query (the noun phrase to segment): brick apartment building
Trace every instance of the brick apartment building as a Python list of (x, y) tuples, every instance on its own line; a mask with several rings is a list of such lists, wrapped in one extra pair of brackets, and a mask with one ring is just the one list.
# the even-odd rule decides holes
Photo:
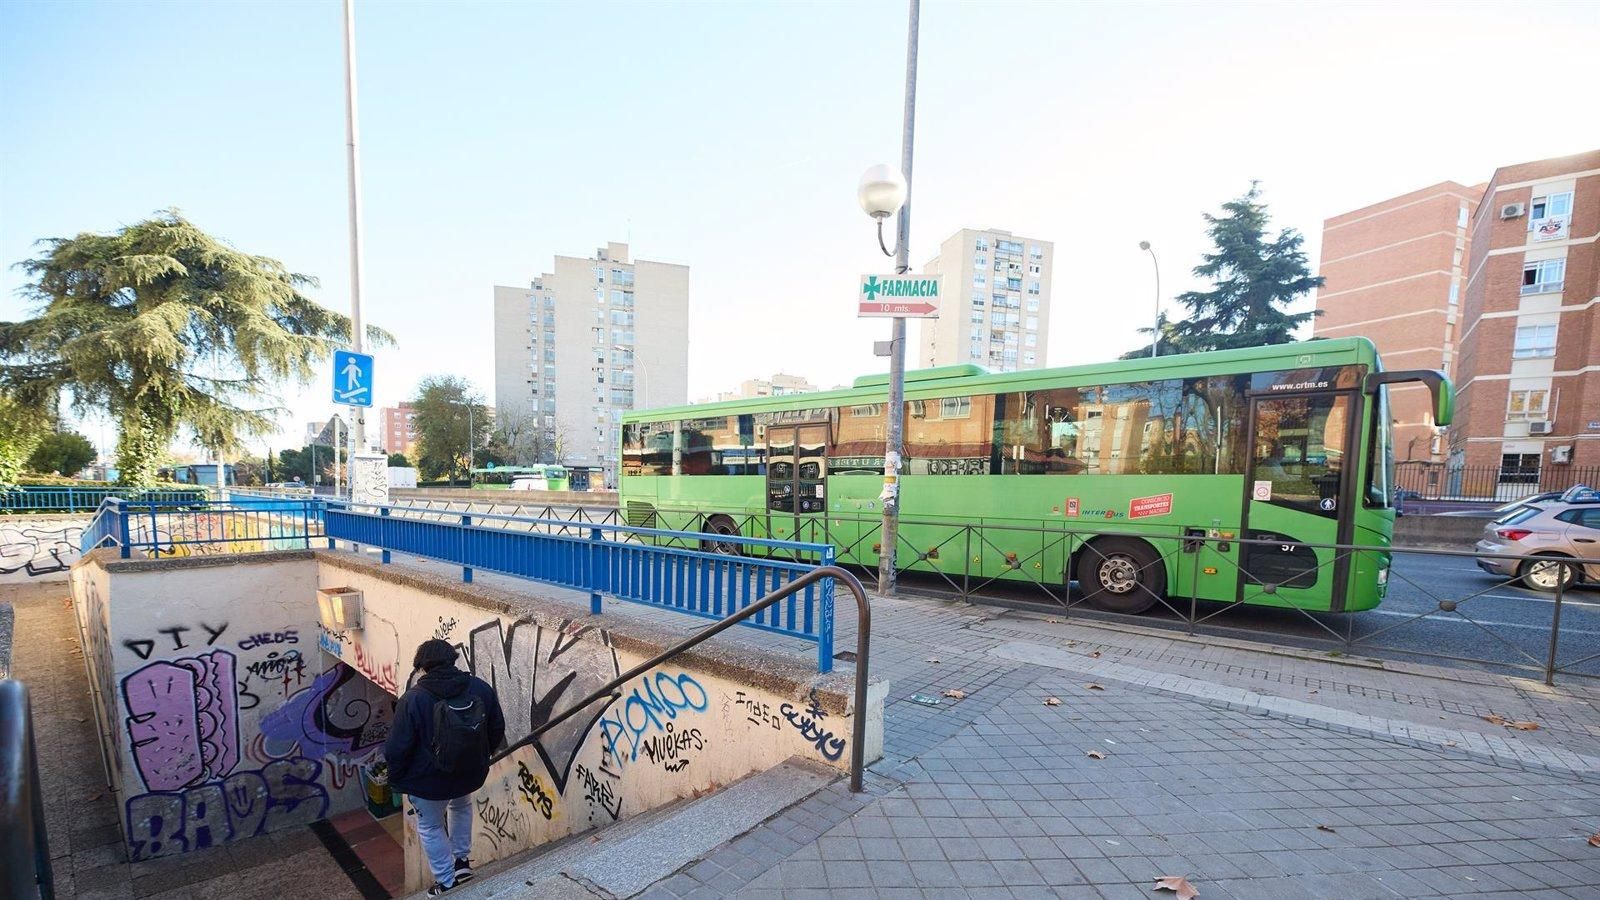
[[(1464, 288), (1471, 218), (1484, 188), (1444, 182), (1325, 220), (1323, 232), (1321, 274), (1326, 280), (1316, 299), (1322, 314), (1314, 320), (1313, 337), (1366, 336), (1374, 342), (1388, 369), (1438, 369), (1451, 374), (1456, 360), (1460, 296)], [(1397, 460), (1442, 462), (1449, 448), (1433, 420), (1429, 390), (1419, 383), (1390, 388)]]
[(381, 446), (388, 453), (410, 454), (416, 442), (415, 421), (415, 412), (410, 402), (403, 402), (394, 407), (384, 407), (380, 409), (381, 435)]
[(1600, 150), (1583, 154), (1503, 167), (1490, 180), (1472, 223), (1467, 283), (1462, 304), (1461, 359), (1456, 374), (1458, 412), (1448, 435), (1452, 459), (1469, 467), (1492, 466), (1527, 479), (1547, 467), (1571, 466), (1576, 469), (1600, 468), (1600, 271), (1596, 242), (1600, 229)]
[(1314, 337), (1366, 336), (1374, 341), (1387, 368), (1438, 368), (1450, 375), (1458, 391), (1455, 422), (1447, 431), (1433, 426), (1423, 388), (1406, 386), (1392, 391), (1398, 461), (1446, 463), (1527, 493), (1535, 485), (1562, 486), (1581, 470), (1600, 468), (1600, 274), (1597, 270), (1596, 234), (1600, 231), (1600, 151), (1499, 168), (1487, 184), (1472, 187), (1445, 182), (1328, 219), (1324, 224), (1321, 273), (1328, 281), (1318, 295)]

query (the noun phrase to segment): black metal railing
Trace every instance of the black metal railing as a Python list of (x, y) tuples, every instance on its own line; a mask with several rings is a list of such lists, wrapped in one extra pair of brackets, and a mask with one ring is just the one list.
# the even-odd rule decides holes
[(3, 679), (0, 683), (0, 895), (9, 898), (54, 898), (54, 887), (28, 691), (19, 680)]
[(1563, 491), (1578, 485), (1600, 486), (1600, 466), (1547, 465), (1451, 466), (1446, 463), (1412, 461), (1396, 463), (1395, 488), (1413, 499), (1493, 502), (1502, 503), (1546, 492)]
[(825, 566), (811, 571), (746, 607), (620, 674), (564, 711), (533, 730), (530, 736), (534, 739), (564, 722), (591, 704), (601, 700), (615, 700), (621, 696), (620, 688), (635, 678), (802, 590), (811, 584), (826, 578), (832, 578), (844, 584), (855, 599), (858, 613), (850, 774), (850, 791), (859, 793), (863, 790), (871, 620), (870, 604), (865, 590), (853, 574), (839, 567)]

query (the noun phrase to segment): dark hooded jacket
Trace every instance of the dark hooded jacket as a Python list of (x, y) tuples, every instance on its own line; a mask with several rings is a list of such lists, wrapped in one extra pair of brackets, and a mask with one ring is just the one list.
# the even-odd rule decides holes
[(385, 753), (390, 769), (389, 781), (393, 790), (430, 800), (446, 800), (471, 794), (485, 783), (490, 763), (489, 756), (459, 767), (453, 772), (442, 772), (433, 755), (434, 705), (440, 699), (452, 699), (468, 694), (477, 696), (484, 703), (490, 755), (502, 745), (505, 735), (504, 717), (495, 690), (484, 681), (446, 664), (427, 671), (398, 701), (390, 733), (385, 743)]

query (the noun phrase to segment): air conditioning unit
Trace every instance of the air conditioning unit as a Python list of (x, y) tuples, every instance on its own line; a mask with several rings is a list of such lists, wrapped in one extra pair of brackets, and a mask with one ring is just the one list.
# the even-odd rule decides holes
[(1504, 204), (1500, 210), (1500, 219), (1507, 220), (1517, 218), (1524, 215), (1525, 209), (1524, 205), (1520, 203)]
[(1570, 445), (1554, 447), (1550, 451), (1550, 456), (1552, 464), (1570, 464), (1572, 459), (1573, 447)]
[(1529, 435), (1547, 435), (1551, 433), (1553, 428), (1553, 423), (1549, 421), (1530, 421), (1528, 427)]

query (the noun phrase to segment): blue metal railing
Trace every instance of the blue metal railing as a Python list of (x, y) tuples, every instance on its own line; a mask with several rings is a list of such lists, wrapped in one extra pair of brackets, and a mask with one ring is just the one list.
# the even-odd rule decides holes
[[(472, 581), (474, 570), (481, 569), (587, 592), (593, 614), (601, 614), (603, 596), (714, 620), (724, 619), (818, 568), (832, 565), (834, 550), (829, 545), (596, 524), (471, 513), (448, 514), (399, 506), (357, 506), (329, 503), (324, 511), (325, 538), (380, 549), (385, 563), (395, 551), (461, 566), (463, 581)], [(748, 618), (743, 625), (816, 643), (819, 673), (832, 671), (834, 635), (834, 581), (829, 578), (804, 585), (794, 594)], [(739, 545), (747, 555), (737, 556), (689, 547)]]
[(21, 486), (0, 490), (0, 512), (75, 512), (96, 510), (106, 499), (119, 498), (141, 502), (177, 505), (201, 505), (207, 503), (210, 496), (205, 488), (185, 489), (153, 489), (109, 487), (101, 488), (38, 486)]
[(260, 502), (188, 504), (172, 504), (133, 502), (114, 498), (107, 500), (82, 534), (80, 547), (83, 552), (106, 546), (119, 547), (121, 557), (130, 558), (135, 550), (152, 557), (310, 548), (312, 539), (322, 534), (322, 503), (315, 500), (264, 500)]

